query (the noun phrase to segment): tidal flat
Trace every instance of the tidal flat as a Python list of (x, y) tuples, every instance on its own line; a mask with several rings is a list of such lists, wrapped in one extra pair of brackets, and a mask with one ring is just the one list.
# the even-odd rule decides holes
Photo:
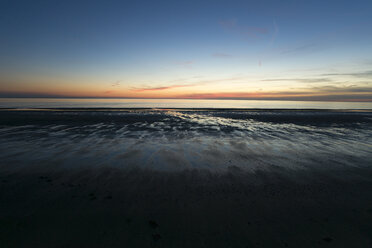
[(0, 109), (0, 247), (372, 247), (372, 111), (367, 110), (229, 109), (92, 109)]

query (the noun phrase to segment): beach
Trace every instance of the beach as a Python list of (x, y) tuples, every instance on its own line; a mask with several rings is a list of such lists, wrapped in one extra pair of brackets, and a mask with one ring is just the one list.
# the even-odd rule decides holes
[(0, 120), (0, 241), (3, 247), (368, 247), (372, 246), (372, 112), (368, 110), (229, 109), (66, 109), (2, 109)]
[(4, 0), (0, 7), (0, 248), (323, 248), (372, 248), (372, 0), (350, 1), (174, 1), (170, 0), (150, 1), (93, 0), (89, 1)]

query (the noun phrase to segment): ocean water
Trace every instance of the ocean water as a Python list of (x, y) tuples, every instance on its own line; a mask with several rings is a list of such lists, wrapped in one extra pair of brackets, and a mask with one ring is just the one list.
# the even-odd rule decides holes
[(0, 108), (226, 108), (245, 108), (276, 109), (359, 109), (372, 109), (372, 102), (321, 102), (299, 101), (267, 101), (245, 100), (204, 100), (170, 99), (77, 99), (59, 99), (37, 98), (0, 98)]

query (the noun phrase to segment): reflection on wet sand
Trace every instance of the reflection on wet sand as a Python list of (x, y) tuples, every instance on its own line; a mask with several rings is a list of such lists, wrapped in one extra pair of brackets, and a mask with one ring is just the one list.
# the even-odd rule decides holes
[(3, 151), (0, 155), (3, 161), (13, 164), (29, 166), (33, 164), (56, 164), (70, 168), (79, 165), (99, 166), (104, 165), (126, 168), (138, 167), (159, 170), (205, 169), (220, 170), (233, 165), (245, 170), (252, 170), (256, 168), (269, 169), (272, 165), (295, 169), (323, 167), (326, 160), (326, 167), (359, 166), (366, 166), (370, 157), (372, 112), (308, 111), (228, 111), (132, 110), (130, 111), (37, 111), (3, 111), (1, 119), (2, 125), (0, 130), (1, 146)]
[(132, 110), (115, 111), (61, 111), (2, 111), (0, 117), (0, 241), (3, 247), (158, 247), (370, 247), (372, 240), (372, 167), (372, 112), (273, 110), (260, 111), (234, 110)]

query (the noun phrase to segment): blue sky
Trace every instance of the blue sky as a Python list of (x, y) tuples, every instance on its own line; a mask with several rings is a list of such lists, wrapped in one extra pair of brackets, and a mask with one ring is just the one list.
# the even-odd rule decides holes
[(372, 1), (366, 1), (2, 1), (0, 7), (0, 96), (38, 96), (178, 98), (285, 99), (367, 101), (372, 100)]

